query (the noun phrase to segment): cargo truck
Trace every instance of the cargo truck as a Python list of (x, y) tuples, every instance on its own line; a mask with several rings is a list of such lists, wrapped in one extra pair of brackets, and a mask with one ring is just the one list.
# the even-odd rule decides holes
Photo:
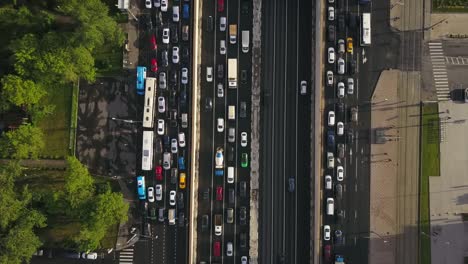
[(228, 59), (228, 80), (229, 88), (235, 89), (236, 87), (237, 89), (237, 59), (233, 58), (229, 58), (231, 59)]
[(345, 264), (344, 259), (345, 258), (341, 255), (336, 255), (335, 258), (335, 264)]
[(231, 44), (235, 44), (237, 41), (237, 25), (235, 24), (231, 24), (229, 27), (229, 36), (230, 42)]
[(215, 157), (215, 175), (218, 176), (223, 176), (224, 174), (224, 161), (223, 152), (223, 148), (219, 147), (216, 152)]
[(215, 234), (216, 236), (220, 236), (222, 233), (222, 215), (218, 214), (216, 214), (215, 217), (215, 222), (214, 220), (215, 226)]

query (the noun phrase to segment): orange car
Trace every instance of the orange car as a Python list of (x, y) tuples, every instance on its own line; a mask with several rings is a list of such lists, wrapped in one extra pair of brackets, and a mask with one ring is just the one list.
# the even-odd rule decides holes
[(353, 52), (353, 39), (350, 37), (348, 37), (347, 40), (347, 52), (352, 54)]

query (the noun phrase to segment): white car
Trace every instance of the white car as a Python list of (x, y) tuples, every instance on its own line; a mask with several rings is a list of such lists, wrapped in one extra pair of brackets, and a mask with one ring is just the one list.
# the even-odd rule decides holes
[(228, 242), (226, 248), (226, 255), (228, 256), (232, 256), (233, 254), (233, 244), (232, 242)]
[(179, 6), (175, 5), (172, 7), (173, 13), (173, 21), (175, 22), (179, 22), (180, 18), (179, 17)]
[(173, 138), (172, 140), (171, 138), (171, 152), (175, 154), (176, 153), (178, 152), (178, 144), (177, 139)]
[(329, 47), (328, 50), (328, 63), (332, 64), (335, 63), (335, 52), (333, 47)]
[(152, 7), (152, 5), (151, 0), (145, 0), (145, 7), (151, 9)]
[(324, 239), (325, 241), (329, 241), (331, 237), (331, 229), (329, 225), (324, 225)]
[(220, 51), (219, 51), (221, 55), (227, 54), (226, 53), (226, 41), (224, 40), (220, 40)]
[(344, 123), (342, 122), (337, 122), (337, 135), (342, 136), (340, 135), (344, 135)]
[(223, 132), (224, 130), (224, 119), (222, 118), (218, 118), (217, 121), (217, 131), (219, 132)]
[(166, 12), (167, 12), (168, 6), (168, 0), (161, 0), (161, 11)]
[(167, 87), (166, 77), (166, 73), (164, 72), (160, 72), (159, 75), (159, 88), (164, 89), (168, 88)]
[(328, 0), (328, 3), (332, 3), (330, 4), (334, 3), (334, 0)]
[(330, 175), (326, 175), (325, 178), (325, 189), (330, 190), (332, 189), (332, 177)]
[(170, 190), (170, 200), (169, 202), (171, 206), (175, 206), (176, 202), (175, 200), (176, 198), (176, 191), (172, 190), (171, 192)]
[(188, 68), (182, 68), (181, 71), (181, 83), (184, 84), (188, 84)]
[(330, 6), (328, 8), (328, 19), (329, 21), (333, 21), (335, 17), (335, 12), (334, 7)]
[(154, 7), (159, 8), (161, 5), (161, 0), (154, 0)]
[(217, 88), (217, 97), (221, 98), (224, 97), (224, 90), (223, 85), (222, 83), (218, 83)]
[(333, 169), (334, 167), (334, 156), (332, 152), (327, 152), (327, 165), (328, 169)]
[(179, 132), (178, 137), (179, 146), (182, 148), (186, 146), (185, 139), (185, 133), (183, 132)]
[(247, 256), (242, 256), (241, 259), (241, 264), (248, 264), (248, 261), (247, 263), (248, 259)]
[(241, 145), (242, 147), (246, 147), (248, 143), (247, 132), (242, 132), (241, 135)]
[(156, 184), (155, 193), (156, 199), (157, 201), (161, 201), (162, 199), (162, 186), (163, 185), (159, 184), (157, 186)]
[(345, 62), (343, 58), (339, 58), (338, 61), (338, 74), (342, 74), (341, 75), (345, 74)]
[(300, 93), (301, 95), (305, 95), (307, 92), (307, 81), (303, 80), (302, 80), (300, 84)]
[(221, 167), (224, 166), (223, 150), (222, 148), (218, 148), (215, 155), (215, 164), (217, 167)]
[(83, 252), (81, 257), (83, 258), (81, 259), (85, 259), (96, 260), (97, 258), (97, 254), (96, 252), (92, 252), (88, 253)]
[(338, 98), (344, 98), (345, 94), (345, 86), (343, 82), (339, 82), (337, 86), (338, 88)]
[(149, 202), (153, 202), (155, 201), (154, 192), (154, 188), (152, 187), (148, 187), (147, 193), (148, 195), (148, 200)]
[(174, 46), (172, 49), (172, 62), (175, 64), (179, 63), (179, 48), (178, 46)]
[(327, 85), (332, 86), (334, 82), (334, 78), (333, 73), (332, 71), (327, 71)]
[(328, 126), (334, 126), (335, 124), (335, 115), (334, 111), (329, 111), (328, 116)]
[(170, 30), (169, 28), (165, 28), (163, 29), (162, 40), (163, 38), (162, 42), (165, 44), (169, 44), (169, 40)]
[(164, 113), (165, 111), (165, 98), (163, 96), (159, 96), (161, 97), (158, 97), (158, 112), (160, 113)]
[(344, 177), (344, 170), (343, 166), (337, 166), (337, 180), (339, 181), (343, 181)]
[(219, 27), (220, 25), (220, 31), (226, 31), (226, 17), (220, 17), (220, 22)]
[(206, 76), (207, 82), (212, 82), (213, 80), (213, 68), (211, 67), (207, 67), (206, 70)]
[(163, 119), (158, 119), (157, 130), (158, 135), (164, 135), (165, 131), (165, 120)]
[(354, 92), (354, 82), (353, 78), (348, 78), (347, 81), (348, 88), (347, 91), (348, 94), (353, 94)]

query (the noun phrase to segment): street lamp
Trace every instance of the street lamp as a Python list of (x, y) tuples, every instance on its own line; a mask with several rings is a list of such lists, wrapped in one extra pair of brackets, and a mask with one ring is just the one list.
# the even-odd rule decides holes
[(134, 123), (140, 123), (143, 121), (137, 121), (129, 119), (123, 119), (112, 117), (111, 120), (116, 121), (121, 121), (127, 123), (133, 124)]

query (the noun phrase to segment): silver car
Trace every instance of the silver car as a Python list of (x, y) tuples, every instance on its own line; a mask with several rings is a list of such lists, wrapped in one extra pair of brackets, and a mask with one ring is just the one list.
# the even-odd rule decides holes
[(339, 58), (338, 61), (338, 74), (345, 74), (345, 62), (343, 58)]
[(164, 89), (168, 88), (167, 87), (166, 78), (166, 73), (164, 72), (160, 72), (159, 75), (159, 88)]
[(159, 113), (164, 113), (165, 111), (165, 98), (163, 96), (159, 96), (161, 97), (158, 97), (158, 109)]
[(353, 78), (348, 78), (347, 81), (348, 88), (347, 91), (348, 94), (353, 94), (354, 92), (354, 82)]
[(188, 69), (184, 67), (184, 68), (181, 69), (181, 83), (184, 84), (188, 84)]

